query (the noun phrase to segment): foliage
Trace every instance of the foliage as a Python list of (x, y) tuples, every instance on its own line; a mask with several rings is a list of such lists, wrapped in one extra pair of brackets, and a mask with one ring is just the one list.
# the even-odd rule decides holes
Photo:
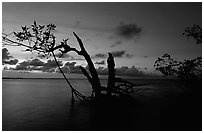
[[(50, 57), (55, 50), (59, 50), (61, 53), (62, 54), (66, 53), (72, 50), (76, 51), (76, 49), (75, 48), (71, 48), (68, 44), (68, 39), (63, 39), (60, 44), (57, 44), (56, 41), (56, 37), (54, 34), (55, 29), (56, 31), (56, 26), (55, 24), (41, 25), (37, 24), (34, 20), (34, 23), (30, 26), (22, 26), (20, 32), (12, 32), (11, 34), (7, 34), (3, 33), (3, 45), (22, 46), (26, 47), (25, 51), (36, 52), (44, 57)], [(13, 34), (17, 41), (13, 41), (11, 37), (10, 38), (8, 37), (12, 35)]]
[(195, 39), (197, 44), (201, 44), (202, 42), (202, 28), (198, 25), (192, 25), (194, 26), (190, 26), (186, 28), (184, 33), (182, 34), (185, 35), (189, 38), (190, 37), (192, 37), (194, 39)]
[(166, 54), (159, 58), (155, 61), (154, 67), (159, 71), (165, 76), (175, 76), (179, 79), (186, 81), (198, 79), (201, 79), (202, 71), (202, 58), (200, 57), (194, 58), (196, 59), (188, 60), (184, 60), (183, 62), (177, 61), (174, 60), (170, 55)]
[[(175, 76), (179, 79), (183, 80), (184, 81), (192, 81), (197, 80), (202, 78), (202, 57), (198, 57), (194, 59), (188, 60), (184, 60), (183, 62), (174, 60), (169, 54), (165, 54), (161, 57), (160, 57), (155, 61), (154, 66), (155, 67), (157, 71), (159, 71), (165, 76)], [(185, 35), (188, 37), (193, 37), (196, 41), (197, 44), (201, 44), (202, 42), (202, 30), (200, 26), (199, 25), (195, 25), (191, 27), (190, 26), (185, 29), (185, 33), (182, 34)]]
[(159, 56), (158, 58), (155, 62), (154, 67), (157, 68), (155, 69), (159, 71), (166, 76), (170, 76), (176, 74), (178, 70), (177, 70), (181, 63), (182, 62), (180, 62), (173, 60), (169, 54), (165, 54), (160, 58)]

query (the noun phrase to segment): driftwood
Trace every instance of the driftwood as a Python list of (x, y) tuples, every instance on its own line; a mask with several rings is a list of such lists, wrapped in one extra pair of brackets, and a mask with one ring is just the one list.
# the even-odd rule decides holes
[[(80, 68), (82, 72), (87, 78), (92, 87), (92, 93), (90, 97), (88, 97), (81, 95), (78, 91), (75, 95), (81, 100), (86, 100), (84, 101), (95, 99), (95, 100), (100, 99), (103, 94), (103, 99), (105, 94), (108, 97), (117, 95), (118, 96), (125, 95), (129, 95), (129, 93), (133, 92), (133, 87), (136, 86), (132, 83), (127, 81), (120, 78), (116, 78), (115, 75), (115, 64), (113, 55), (110, 53), (108, 53), (108, 57), (107, 61), (108, 67), (108, 80), (107, 87), (103, 86), (101, 86), (99, 78), (96, 70), (88, 52), (85, 49), (82, 41), (74, 32), (74, 35), (76, 38), (81, 49), (81, 51), (77, 51), (78, 55), (84, 56), (84, 57), (88, 64), (89, 72), (87, 72), (87, 70), (81, 66), (80, 67)], [(118, 83), (117, 84), (117, 85), (114, 84)], [(76, 51), (75, 49), (74, 51)], [(90, 75), (89, 73), (90, 71)]]

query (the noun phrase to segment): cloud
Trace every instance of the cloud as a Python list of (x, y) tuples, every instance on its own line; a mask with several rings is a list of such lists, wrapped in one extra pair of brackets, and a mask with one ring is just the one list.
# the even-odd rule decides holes
[(15, 67), (15, 70), (29, 70), (29, 62), (25, 61), (21, 62)]
[(24, 61), (19, 63), (15, 68), (15, 70), (26, 70), (30, 71), (35, 70), (43, 70), (43, 68), (45, 64), (45, 63), (41, 61), (38, 59), (34, 59), (32, 60)]
[(64, 71), (62, 72), (69, 73), (67, 72), (72, 73), (82, 73), (80, 68), (77, 64), (76, 66), (76, 62), (67, 62), (62, 69)]
[[(137, 68), (134, 66), (131, 67), (123, 66), (119, 68), (115, 68), (116, 72), (116, 75), (119, 76), (140, 76), (145, 75), (143, 71), (140, 70), (140, 68)], [(108, 68), (100, 67), (99, 67), (96, 69), (98, 74), (101, 75), (107, 75), (108, 73)]]
[[(42, 69), (44, 72), (56, 72), (57, 71), (57, 67), (58, 67), (55, 61), (53, 60), (48, 60), (47, 63), (45, 63)], [(58, 61), (59, 65), (62, 66), (62, 64), (63, 66), (62, 61)]]
[(130, 68), (126, 66), (123, 66), (119, 68), (116, 68), (116, 75), (132, 76), (139, 76), (144, 75), (143, 71), (142, 71), (138, 68), (137, 68), (134, 66), (130, 67)]
[(76, 61), (79, 60), (77, 61), (86, 60), (83, 58), (76, 58), (74, 57), (70, 59), (66, 59), (66, 61)]
[(126, 53), (126, 51), (124, 50), (121, 51), (115, 51), (111, 52), (114, 57), (117, 58), (122, 58), (123, 57), (130, 58), (134, 55)]
[[(54, 67), (58, 67), (55, 61), (56, 60), (48, 60), (47, 63), (44, 64), (44, 66)], [(63, 61), (58, 60), (58, 63), (61, 67), (63, 65), (62, 62)]]
[[(15, 70), (24, 70), (28, 71), (37, 70), (47, 72), (55, 72), (57, 71), (57, 67), (58, 67), (55, 61), (53, 60), (48, 60), (46, 63), (41, 61), (42, 60), (37, 59), (33, 59), (33, 60), (24, 61), (19, 63), (15, 68)], [(62, 63), (62, 61), (58, 61), (58, 62), (60, 66), (64, 65)]]
[(55, 55), (56, 57), (61, 58), (74, 58), (72, 56), (66, 53), (66, 54), (61, 55), (61, 53), (59, 53)]
[(96, 54), (91, 58), (106, 58), (107, 54), (99, 53), (97, 54)]
[(121, 23), (119, 24), (121, 25), (117, 26), (115, 34), (116, 36), (121, 37), (127, 39), (132, 39), (140, 35), (142, 31), (142, 28), (137, 26), (138, 25), (133, 23), (127, 24)]
[(3, 48), (2, 51), (2, 60), (9, 60), (9, 59), (14, 57), (10, 56), (10, 54), (7, 49), (8, 48)]
[(77, 56), (77, 58), (68, 54), (63, 54), (61, 57), (61, 53), (56, 54), (56, 57), (61, 58), (67, 61), (71, 61), (82, 60), (86, 60), (83, 58), (78, 58)]
[[(111, 52), (114, 57), (116, 58), (120, 58), (124, 57), (131, 58), (133, 55), (126, 53), (126, 51), (124, 50), (120, 50), (122, 51), (113, 51)], [(107, 54), (99, 53), (95, 55), (91, 58), (106, 58), (107, 56)]]
[(101, 65), (105, 65), (105, 61), (103, 60), (104, 61), (95, 62), (95, 64)]
[(110, 45), (112, 46), (110, 47), (116, 47), (114, 46), (120, 45), (125, 41), (129, 40), (133, 40), (135, 41), (141, 34), (143, 30), (143, 29), (136, 24), (132, 23), (127, 24), (122, 22), (114, 29), (114, 31), (113, 35), (109, 36), (108, 38), (109, 40), (113, 40), (113, 39), (117, 41), (113, 43), (115, 44)]
[(4, 64), (15, 65), (19, 62), (18, 61), (17, 59), (10, 59), (12, 60), (4, 61), (3, 62)]
[(126, 51), (122, 50), (123, 51), (114, 51), (110, 53), (113, 55), (113, 57), (117, 57), (120, 58), (124, 55)]
[(148, 58), (148, 56), (144, 56), (144, 58)]
[(70, 62), (72, 63), (68, 62), (64, 65), (69, 67), (72, 66), (70, 67), (75, 66), (76, 62)]
[(40, 60), (36, 58), (36, 59), (25, 61), (22, 62), (17, 65), (15, 69), (18, 70), (35, 70), (40, 68), (41, 66), (41, 68), (46, 64)]
[(4, 65), (5, 64), (14, 65), (18, 63), (18, 60), (13, 58), (8, 51), (7, 48), (3, 48), (2, 51), (2, 64)]
[(42, 59), (46, 57), (45, 56), (41, 54), (38, 54), (37, 57)]
[(29, 65), (34, 66), (44, 66), (45, 64), (45, 63), (36, 58), (37, 59), (34, 59), (30, 61), (29, 60)]
[(135, 55), (130, 54), (126, 54), (127, 59), (128, 58), (131, 58)]

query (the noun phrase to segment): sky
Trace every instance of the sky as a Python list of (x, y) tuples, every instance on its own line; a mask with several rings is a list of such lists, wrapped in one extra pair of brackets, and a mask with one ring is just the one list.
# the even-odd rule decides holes
[[(79, 49), (77, 42), (72, 33), (76, 32), (83, 42), (85, 47), (95, 63), (96, 67), (103, 66), (101, 67), (106, 67), (106, 55), (110, 52), (114, 53), (115, 59), (116, 67), (126, 66), (130, 67), (134, 66), (148, 72), (154, 72), (155, 70), (153, 66), (156, 59), (167, 53), (177, 60), (191, 59), (202, 55), (202, 48), (192, 39), (188, 39), (184, 36), (182, 34), (187, 26), (191, 26), (195, 24), (202, 26), (202, 3), (197, 2), (191, 3), (179, 2), (171, 3), (165, 2), (161, 3), (155, 2), (147, 2), (143, 3), (135, 2), (131, 3), (131, 2), (126, 3), (122, 2), (107, 3), (103, 2), (92, 3), (88, 2), (84, 3), (79, 2), (75, 3), (68, 2), (66, 3), (60, 2), (32, 3), (30, 2), (26, 3), (22, 2), (18, 3), (2, 2), (2, 24), (3, 32), (8, 33), (15, 31), (19, 31), (21, 26), (30, 25), (35, 21), (40, 24), (45, 24), (54, 23), (58, 27), (55, 33), (57, 37), (58, 43), (64, 38), (69, 38), (69, 43), (70, 45)], [(11, 56), (21, 62), (33, 58), (37, 58), (36, 54), (21, 51), (26, 48), (6, 46)], [(72, 52), (68, 54), (73, 58), (64, 58), (62, 59), (64, 63), (68, 62), (76, 62), (77, 65), (86, 65), (86, 62), (79, 56)]]

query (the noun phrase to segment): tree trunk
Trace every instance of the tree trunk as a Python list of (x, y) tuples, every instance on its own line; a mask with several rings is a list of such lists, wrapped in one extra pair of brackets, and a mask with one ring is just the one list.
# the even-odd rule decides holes
[(111, 94), (115, 86), (115, 67), (114, 69), (115, 66), (114, 59), (111, 53), (108, 53), (109, 56), (107, 60), (108, 66), (108, 80), (107, 91), (107, 95), (111, 96)]
[(90, 56), (85, 49), (82, 41), (74, 32), (74, 34), (78, 42), (81, 49), (80, 53), (79, 54), (84, 56), (84, 57), (88, 64), (90, 73), (91, 73), (92, 81), (92, 87), (95, 92), (95, 98), (97, 98), (101, 96), (101, 87), (100, 80), (98, 76), (97, 72), (91, 59)]

